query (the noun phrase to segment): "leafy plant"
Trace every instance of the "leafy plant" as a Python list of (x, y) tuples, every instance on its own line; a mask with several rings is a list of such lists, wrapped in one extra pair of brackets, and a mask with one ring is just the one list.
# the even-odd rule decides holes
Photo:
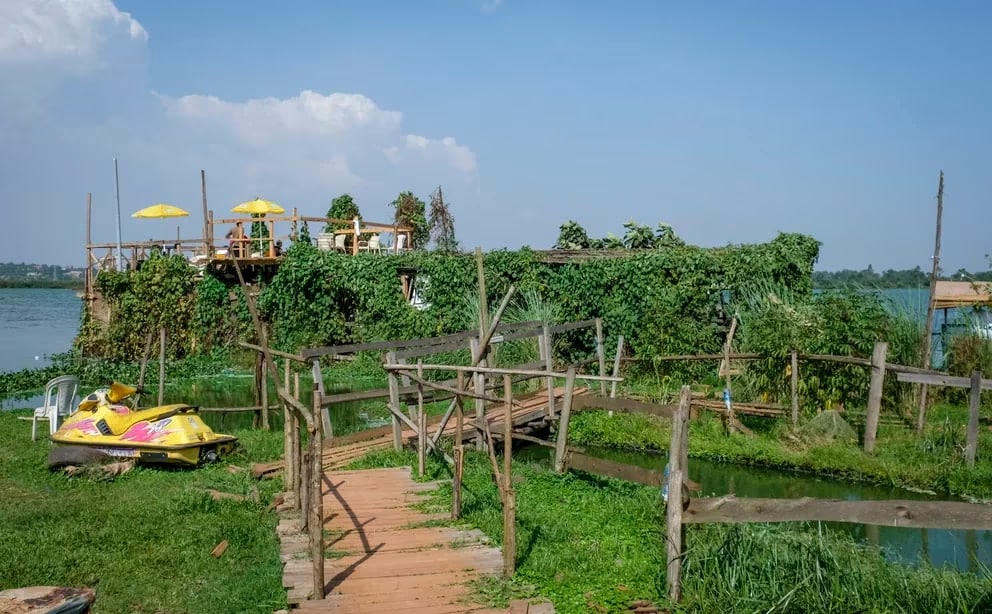
[(395, 209), (394, 220), (397, 225), (413, 228), (412, 247), (418, 249), (425, 249), (430, 239), (430, 228), (426, 216), (426, 206), (424, 202), (415, 196), (412, 192), (404, 191), (390, 204)]
[(350, 194), (345, 193), (333, 199), (327, 213), (327, 217), (343, 220), (349, 220), (349, 222), (333, 222), (327, 223), (324, 227), (323, 232), (328, 233), (332, 233), (337, 230), (352, 228), (351, 220), (355, 218), (362, 218), (360, 210), (358, 205)]

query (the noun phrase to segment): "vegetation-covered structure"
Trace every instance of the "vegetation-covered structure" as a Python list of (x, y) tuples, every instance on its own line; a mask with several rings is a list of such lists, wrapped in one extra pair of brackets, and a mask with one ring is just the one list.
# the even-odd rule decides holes
[[(813, 267), (820, 244), (809, 236), (782, 233), (768, 243), (707, 248), (676, 244), (645, 250), (617, 250), (609, 257), (594, 257), (573, 261), (550, 257), (554, 252), (496, 250), (483, 256), (490, 300), (496, 303), (511, 283), (524, 293), (557, 305), (562, 320), (602, 317), (609, 337), (626, 336), (634, 354), (716, 350), (721, 344), (720, 323), (726, 312), (725, 301), (760, 279), (784, 286), (799, 295), (811, 295)], [(375, 254), (345, 255), (322, 251), (302, 242), (289, 249), (275, 276), (260, 286), (259, 304), (272, 328), (275, 343), (283, 348), (436, 335), (478, 326), (475, 315), (466, 303), (477, 287), (475, 259), (462, 253), (420, 251), (397, 255)], [(102, 272), (96, 283), (112, 311), (106, 327), (84, 326), (79, 342), (90, 354), (129, 359), (140, 353), (145, 331), (163, 321), (170, 329), (174, 353), (183, 354), (232, 344), (249, 321), (238, 287), (229, 287), (208, 273), (200, 280), (181, 258), (160, 257), (147, 263), (139, 272)], [(404, 288), (404, 276), (424, 303), (415, 307)]]

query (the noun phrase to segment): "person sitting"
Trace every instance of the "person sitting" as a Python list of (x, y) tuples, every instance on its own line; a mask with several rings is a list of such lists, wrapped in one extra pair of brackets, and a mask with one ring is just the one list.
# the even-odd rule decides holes
[(277, 240), (274, 245), (274, 257), (278, 257), (282, 256), (283, 251), (282, 242), (281, 240)]
[(239, 258), (244, 256), (243, 253), (245, 247), (244, 242), (245, 234), (242, 226), (242, 222), (238, 221), (232, 229), (227, 234), (225, 238), (229, 239), (229, 253), (232, 257)]

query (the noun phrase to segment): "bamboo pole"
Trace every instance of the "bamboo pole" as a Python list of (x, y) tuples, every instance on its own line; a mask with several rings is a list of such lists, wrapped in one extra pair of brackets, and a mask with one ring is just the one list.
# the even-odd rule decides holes
[(92, 193), (88, 193), (86, 201), (86, 269), (84, 277), (84, 286), (85, 304), (87, 308), (91, 307), (91, 301), (93, 297), (92, 260), (91, 233), (92, 199)]
[[(621, 366), (623, 353), (624, 353), (625, 339), (623, 335), (619, 335), (618, 338), (617, 345), (612, 374), (613, 378), (618, 378)], [(610, 398), (616, 398), (617, 394), (617, 381), (615, 380), (610, 383)]]
[(154, 330), (149, 330), (146, 337), (139, 374), (138, 385), (139, 390), (135, 402), (135, 408), (139, 407), (140, 399), (144, 386), (147, 367), (150, 357), (151, 349), (154, 338)]
[(666, 508), (666, 550), (667, 558), (666, 577), (670, 599), (677, 604), (681, 599), (682, 560), (684, 555), (684, 530), (682, 515), (687, 503), (683, 497), (686, 469), (683, 465), (683, 461), (687, 456), (688, 434), (688, 414), (692, 391), (688, 385), (681, 388), (679, 407), (673, 417), (671, 441), (669, 455), (669, 469), (668, 498)]
[(504, 525), (503, 555), (504, 559), (504, 578), (511, 578), (515, 570), (516, 547), (515, 506), (515, 494), (512, 484), (512, 380), (510, 375), (504, 375), (504, 464), (503, 479), (504, 501), (503, 507)]
[(979, 430), (979, 424), (981, 401), (981, 393), (982, 371), (973, 371), (971, 378), (971, 382), (969, 398), (969, 419), (967, 427), (966, 444), (965, 454), (967, 467), (974, 467), (976, 458)]
[[(456, 396), (456, 436), (454, 442), (454, 467), (452, 483), (453, 492), (452, 497), (452, 519), (458, 520), (461, 515), (462, 485), (464, 455), (463, 432), (464, 420), (463, 413), (463, 398), (460, 394)], [(464, 373), (458, 373), (456, 386), (458, 390), (464, 390)]]
[(160, 357), (159, 371), (158, 406), (164, 405), (165, 377), (166, 369), (165, 365), (166, 357), (166, 330), (164, 326), (160, 328), (159, 359)]
[[(944, 174), (941, 169), (939, 176), (939, 180), (937, 196), (937, 210), (934, 255), (932, 262), (926, 326), (924, 343), (923, 369), (931, 368), (932, 354), (932, 335), (935, 311), (935, 294), (939, 269), (941, 242), (944, 181)], [(927, 405), (928, 389), (926, 384), (921, 384), (916, 430), (916, 435), (922, 435), (925, 426)]]
[[(292, 468), (292, 480), (291, 482), (294, 495), (294, 501), (297, 511), (302, 511), (300, 498), (301, 482), (301, 434), (300, 430), (301, 426), (298, 414), (290, 408), (290, 415), (292, 423), (291, 437), (292, 437), (291, 447), (292, 457), (286, 461)], [(300, 373), (294, 373), (293, 392), (293, 396), (299, 403), (300, 399)]]
[(203, 225), (203, 237), (204, 255), (208, 257), (212, 254), (211, 244), (211, 239), (209, 225), (208, 210), (205, 177), (205, 170), (201, 169), (201, 191), (202, 203)]
[(418, 474), (421, 478), (424, 475), (426, 467), (426, 439), (427, 439), (423, 389), (422, 378), (423, 370), (422, 366), (423, 360), (418, 360), (417, 368), (418, 376), (417, 391), (417, 421), (418, 419), (417, 440)]
[(798, 370), (798, 354), (794, 349), (791, 353), (791, 371), (790, 375), (791, 389), (791, 418), (793, 427), (797, 427), (799, 419), (798, 379), (799, 375)]
[[(268, 370), (265, 362), (262, 362), (261, 367), (260, 396), (262, 411), (261, 409), (261, 429), (266, 431), (270, 430), (269, 426), (268, 380)], [(273, 377), (276, 375), (273, 372)]]
[(560, 413), (555, 452), (555, 472), (562, 475), (565, 471), (568, 431), (574, 391), (574, 385), (576, 376), (575, 367), (571, 366), (568, 370), (565, 386), (563, 405)]
[[(323, 475), (322, 462), (323, 435), (321, 422), (317, 420), (315, 430), (311, 433), (310, 450), (310, 459), (311, 463), (309, 488), (310, 492), (309, 523), (309, 532), (311, 551), (313, 578), (313, 598), (319, 600), (325, 597), (324, 570), (323, 519), (322, 491), (322, 481)], [(321, 406), (318, 381), (313, 383), (313, 408), (314, 414), (318, 414)]]
[[(545, 364), (547, 371), (552, 372), (554, 369), (553, 344), (553, 337), (549, 325), (545, 323), (542, 333), (542, 341), (544, 344), (544, 352)], [(553, 420), (556, 412), (555, 385), (554, 379), (551, 375), (546, 378), (546, 384), (548, 391), (548, 417)]]
[[(606, 376), (605, 341), (603, 327), (603, 322), (601, 318), (595, 318), (596, 350), (600, 376)], [(605, 397), (607, 392), (605, 380), (600, 380), (600, 394)]]
[(869, 453), (874, 452), (881, 405), (885, 372), (885, 361), (887, 350), (887, 342), (876, 342), (873, 350), (868, 402), (866, 410), (864, 445), (864, 452)]
[[(476, 424), (480, 423), (484, 420), (485, 410), (485, 402), (482, 397), (485, 393), (485, 374), (476, 372), (472, 374), (472, 378), (476, 395), (474, 400)], [(479, 342), (474, 338), (470, 340), (470, 350), (474, 357), (482, 355)], [(476, 449), (480, 450), (486, 445), (483, 438), (483, 430), (478, 430), (476, 438)], [(481, 358), (478, 362), (479, 365), (484, 365), (485, 361)]]

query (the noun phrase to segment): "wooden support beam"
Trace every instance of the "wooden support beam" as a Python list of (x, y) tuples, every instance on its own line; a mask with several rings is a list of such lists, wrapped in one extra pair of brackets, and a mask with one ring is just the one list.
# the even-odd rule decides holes
[[(544, 356), (546, 363), (545, 368), (549, 373), (554, 371), (553, 340), (553, 335), (549, 325), (545, 324), (542, 333), (542, 342), (544, 346)], [(545, 380), (546, 387), (548, 391), (548, 417), (554, 420), (556, 411), (556, 400), (554, 392), (555, 388), (554, 376), (548, 375)]]
[[(972, 381), (970, 377), (961, 377), (945, 375), (927, 375), (908, 373), (897, 373), (897, 380), (901, 382), (915, 383), (946, 387), (966, 388), (970, 389), (972, 386)], [(992, 379), (982, 379), (979, 387), (983, 390), (992, 390)]]
[(692, 391), (688, 385), (681, 388), (679, 408), (673, 419), (672, 433), (669, 454), (669, 471), (668, 498), (666, 508), (666, 555), (667, 560), (666, 577), (670, 600), (677, 604), (681, 599), (682, 560), (685, 546), (683, 521), (684, 483), (687, 467), (682, 466), (687, 457), (688, 435), (688, 414)]
[[(595, 318), (596, 352), (599, 368), (599, 375), (606, 377), (605, 341), (603, 326), (603, 322), (601, 318)], [(600, 392), (601, 396), (606, 396), (606, 380), (600, 380)]]
[(979, 417), (981, 405), (982, 375), (981, 371), (973, 371), (971, 378), (971, 385), (969, 397), (969, 419), (967, 429), (965, 456), (967, 467), (974, 467), (976, 458), (978, 441)]
[[(458, 520), (461, 516), (462, 484), (464, 461), (463, 427), (464, 419), (464, 411), (463, 400), (460, 394), (455, 396), (456, 404), (456, 431), (458, 435), (454, 441), (454, 466), (452, 482), (452, 519)], [(456, 386), (458, 390), (463, 390), (465, 386), (465, 377), (464, 373), (459, 373), (457, 379)]]
[[(475, 373), (481, 373), (493, 375), (518, 375), (536, 377), (544, 377), (548, 376), (564, 379), (568, 377), (567, 373), (561, 373), (526, 369), (504, 368), (431, 364), (424, 364), (422, 369)], [(624, 381), (623, 377), (601, 376), (576, 373), (575, 378), (588, 381)], [(408, 372), (414, 369), (411, 365), (401, 364), (384, 364), (383, 368), (388, 371)]]
[(798, 353), (794, 350), (790, 354), (791, 366), (790, 380), (791, 388), (791, 410), (792, 426), (797, 428), (799, 419), (798, 379), (799, 375), (798, 370)]
[[(620, 370), (624, 351), (625, 339), (623, 335), (618, 335), (617, 346), (614, 361), (612, 375), (615, 379), (619, 377)], [(617, 394), (617, 380), (613, 380), (610, 385), (610, 398), (616, 398)]]
[(562, 408), (560, 414), (555, 453), (555, 472), (559, 474), (565, 473), (568, 431), (574, 394), (575, 376), (576, 378), (575, 367), (569, 367), (567, 374)]
[(503, 509), (504, 526), (503, 547), (504, 566), (503, 577), (508, 580), (515, 572), (516, 546), (515, 505), (515, 492), (513, 488), (512, 476), (512, 378), (508, 375), (504, 375), (503, 379), (504, 387), (504, 460), (503, 483), (504, 496)]
[(866, 417), (864, 441), (864, 451), (868, 453), (874, 453), (881, 405), (885, 372), (885, 359), (887, 352), (887, 342), (882, 341), (875, 344), (872, 356), (872, 362), (868, 401), (866, 412)]

